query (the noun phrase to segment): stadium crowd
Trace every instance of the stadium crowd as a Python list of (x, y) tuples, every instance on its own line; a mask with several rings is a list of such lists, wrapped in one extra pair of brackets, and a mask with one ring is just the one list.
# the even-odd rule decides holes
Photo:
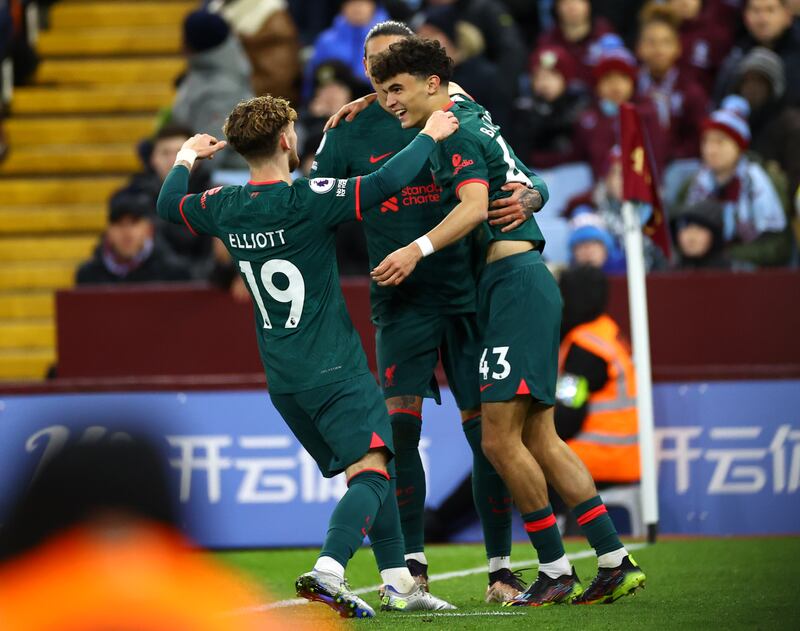
[[(187, 70), (176, 79), (177, 93), (170, 113), (153, 136), (141, 142), (142, 171), (109, 200), (109, 226), (93, 257), (78, 270), (78, 283), (155, 281), (201, 279), (232, 287), (236, 296), (248, 298), (222, 247), (164, 224), (154, 214), (158, 190), (182, 141), (196, 131), (221, 136), (225, 116), (240, 99), (267, 93), (286, 97), (298, 108), (302, 172), (308, 173), (327, 119), (347, 103), (371, 91), (362, 66), (364, 36), (374, 24), (390, 18), (406, 22), (421, 36), (438, 39), (455, 62), (454, 81), (490, 111), (509, 142), (532, 169), (555, 173), (566, 164), (588, 163), (594, 184), (586, 191), (575, 191), (562, 212), (569, 225), (568, 262), (598, 266), (608, 273), (624, 272), (618, 113), (621, 103), (635, 103), (648, 135), (670, 222), (674, 250), (669, 258), (651, 242), (645, 242), (647, 267), (651, 271), (706, 268), (743, 270), (797, 264), (796, 241), (800, 196), (800, 88), (800, 7), (798, 0), (635, 0), (590, 2), (586, 0), (384, 0), (206, 0), (185, 18), (182, 31)], [(0, 31), (23, 82), (35, 66), (35, 54), (27, 45), (20, 19), (22, 0), (0, 1)], [(199, 192), (217, 184), (240, 183), (245, 164), (230, 148), (193, 177), (191, 191)], [(338, 252), (343, 275), (366, 274), (369, 268), (361, 227), (352, 224), (340, 230)], [(0, 156), (5, 151), (0, 121)]]

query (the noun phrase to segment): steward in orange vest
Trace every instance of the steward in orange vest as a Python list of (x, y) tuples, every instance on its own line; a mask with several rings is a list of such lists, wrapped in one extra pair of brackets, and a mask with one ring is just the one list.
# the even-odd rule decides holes
[(560, 282), (564, 304), (564, 312), (559, 360), (559, 378), (557, 386), (555, 420), (558, 433), (585, 463), (596, 482), (613, 484), (638, 482), (640, 478), (635, 376), (629, 346), (621, 339), (618, 325), (605, 312), (607, 301), (607, 279), (598, 268), (580, 267), (564, 271)]

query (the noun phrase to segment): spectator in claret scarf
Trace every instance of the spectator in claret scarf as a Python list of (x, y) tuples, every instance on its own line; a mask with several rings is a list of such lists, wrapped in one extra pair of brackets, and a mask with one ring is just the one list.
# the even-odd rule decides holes
[(700, 125), (707, 114), (708, 100), (705, 91), (688, 71), (678, 64), (681, 54), (680, 34), (678, 28), (679, 20), (674, 10), (665, 5), (650, 3), (641, 12), (637, 54), (642, 63), (637, 85), (637, 94), (650, 100), (656, 108), (660, 128), (669, 138), (666, 161), (684, 158), (695, 158), (699, 156)]
[(705, 200), (715, 200), (723, 205), (723, 231), (726, 253), (731, 260), (747, 262), (757, 266), (778, 266), (788, 264), (791, 254), (792, 242), (783, 205), (777, 192), (766, 171), (745, 154), (751, 139), (750, 130), (746, 120), (749, 113), (747, 101), (741, 97), (734, 95), (725, 98), (720, 109), (714, 112), (704, 121), (701, 142), (702, 167), (690, 181), (685, 202), (690, 205)]
[(555, 0), (556, 25), (541, 35), (538, 42), (539, 47), (559, 46), (565, 49), (576, 63), (576, 79), (584, 83), (589, 88), (592, 84), (592, 69), (597, 55), (594, 50), (602, 36), (613, 32), (613, 27), (605, 18), (593, 16), (590, 0)]

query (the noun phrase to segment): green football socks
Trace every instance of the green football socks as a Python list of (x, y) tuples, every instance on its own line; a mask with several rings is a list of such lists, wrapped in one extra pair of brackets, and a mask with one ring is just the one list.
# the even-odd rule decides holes
[(397, 477), (397, 489), (396, 494), (405, 546), (406, 554), (424, 551), (424, 509), (426, 493), (425, 473), (419, 451), (419, 444), (421, 432), (421, 416), (411, 410), (395, 410), (390, 413), (392, 425)]
[(525, 529), (537, 553), (540, 565), (551, 563), (562, 558), (565, 554), (562, 540), (551, 505), (547, 504), (544, 508), (522, 515)]
[(598, 495), (574, 507), (573, 513), (583, 533), (599, 556), (624, 548), (615, 527), (601, 498)]
[(480, 519), (483, 532), (487, 558), (508, 557), (511, 553), (511, 535), (512, 499), (506, 485), (484, 454), (481, 445), (481, 416), (477, 415), (464, 422), (462, 427), (473, 454), (472, 487), (475, 507)]
[(379, 571), (406, 566), (404, 556), (405, 552), (403, 535), (402, 531), (398, 506), (394, 499), (396, 495), (396, 477), (394, 461), (390, 461), (388, 468), (391, 479), (386, 499), (377, 515), (372, 529), (369, 533), (369, 538)]
[(382, 504), (391, 504), (386, 501), (391, 481), (386, 473), (375, 470), (363, 470), (352, 477), (348, 482), (348, 490), (337, 505), (330, 519), (327, 535), (320, 556), (329, 557), (345, 566), (355, 553), (374, 524)]

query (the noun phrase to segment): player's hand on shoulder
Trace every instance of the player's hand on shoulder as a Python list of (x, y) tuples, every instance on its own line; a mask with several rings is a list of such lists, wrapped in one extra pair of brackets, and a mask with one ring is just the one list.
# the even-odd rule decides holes
[(220, 141), (212, 135), (200, 133), (202, 134), (196, 134), (190, 138), (183, 144), (182, 149), (189, 149), (197, 153), (197, 159), (213, 159), (213, 156), (227, 145), (226, 141)]
[(374, 92), (365, 96), (359, 98), (343, 106), (332, 116), (327, 120), (324, 131), (337, 127), (343, 118), (349, 123), (361, 112), (376, 100), (377, 96)]
[(382, 286), (389, 286), (398, 285), (406, 279), (414, 270), (418, 262), (422, 257), (422, 253), (419, 247), (414, 243), (394, 251), (389, 255), (370, 273), (373, 280)]
[(459, 126), (458, 120), (452, 112), (446, 112), (441, 110), (437, 110), (429, 117), (422, 131), (438, 142), (445, 139), (457, 131)]
[(520, 226), (542, 207), (542, 200), (541, 195), (537, 190), (529, 188), (521, 183), (514, 182), (503, 185), (502, 190), (513, 191), (512, 195), (492, 202), (488, 215), (490, 225), (503, 225), (502, 232), (508, 232)]

